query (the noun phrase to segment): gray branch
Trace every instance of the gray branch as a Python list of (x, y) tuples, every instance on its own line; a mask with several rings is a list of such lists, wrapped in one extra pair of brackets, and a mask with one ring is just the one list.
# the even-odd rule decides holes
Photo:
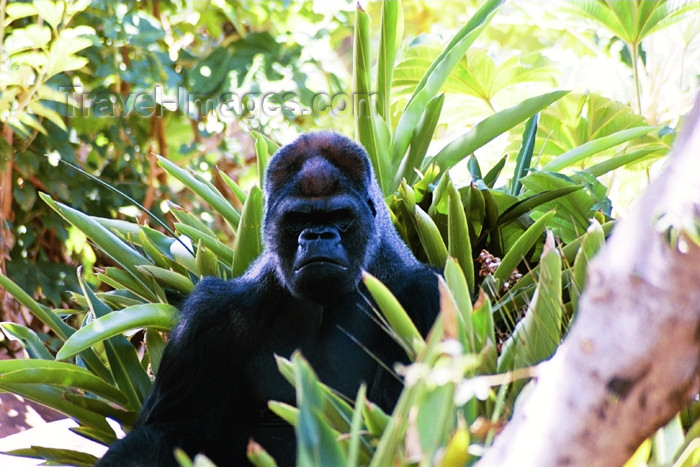
[(628, 460), (642, 442), (665, 424), (697, 394), (700, 388), (700, 248), (687, 233), (700, 231), (700, 96), (688, 115), (661, 176), (651, 184), (616, 227), (609, 241), (591, 263), (578, 314), (569, 334), (551, 360), (538, 366), (537, 381), (525, 401), (519, 401), (512, 419), (480, 462), (477, 467), (618, 466)]

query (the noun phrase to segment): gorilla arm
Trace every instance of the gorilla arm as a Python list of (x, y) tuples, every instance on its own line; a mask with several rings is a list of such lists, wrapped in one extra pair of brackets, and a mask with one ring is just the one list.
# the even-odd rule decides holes
[[(178, 466), (172, 452), (177, 446), (192, 456), (204, 450), (213, 458), (231, 459), (231, 452), (245, 453), (245, 433), (235, 433), (236, 428), (248, 425), (240, 422), (249, 412), (242, 402), (246, 400), (246, 391), (237, 375), (241, 374), (242, 350), (246, 348), (245, 342), (237, 341), (240, 336), (236, 329), (247, 329), (246, 323), (234, 323), (238, 313), (232, 313), (233, 308), (246, 310), (250, 295), (236, 290), (241, 281), (226, 282), (213, 278), (206, 278), (199, 283), (183, 307), (180, 321), (170, 335), (154, 385), (143, 406), (136, 424), (128, 436), (113, 445), (96, 466)], [(238, 445), (232, 446), (234, 439)]]

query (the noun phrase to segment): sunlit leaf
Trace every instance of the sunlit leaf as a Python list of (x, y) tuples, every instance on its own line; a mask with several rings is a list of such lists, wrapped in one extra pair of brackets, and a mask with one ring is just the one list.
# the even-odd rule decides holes
[(262, 191), (257, 187), (253, 187), (249, 193), (243, 209), (234, 247), (234, 253), (232, 265), (232, 275), (237, 276), (243, 273), (253, 261), (262, 251), (262, 243), (261, 232), (263, 209), (263, 198)]
[(115, 311), (93, 321), (74, 333), (65, 343), (56, 356), (56, 360), (65, 360), (96, 343), (108, 338), (130, 330), (145, 328), (151, 328), (168, 332), (175, 324), (178, 313), (177, 308), (166, 304), (148, 303), (150, 304), (138, 305), (121, 310)]
[(395, 132), (392, 156), (392, 161), (400, 160), (408, 147), (414, 129), (418, 123), (429, 101), (433, 99), (440, 91), (444, 83), (456, 65), (474, 41), (491, 20), (502, 1), (487, 1), (481, 7), (463, 27), (459, 30), (426, 72), (416, 87), (397, 124)]
[(447, 170), (466, 157), (498, 136), (514, 127), (544, 108), (567, 94), (568, 91), (557, 91), (527, 99), (516, 105), (488, 117), (480, 122), (473, 128), (448, 144), (433, 157), (429, 162), (436, 162), (443, 170)]

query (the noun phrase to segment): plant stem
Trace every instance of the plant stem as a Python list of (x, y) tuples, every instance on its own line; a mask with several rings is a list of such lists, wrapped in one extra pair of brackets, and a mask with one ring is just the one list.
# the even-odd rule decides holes
[(6, 0), (0, 0), (0, 57), (2, 57), (4, 39), (5, 27), (5, 18), (6, 4)]
[(642, 113), (640, 91), (639, 73), (638, 66), (638, 49), (639, 43), (629, 44), (626, 45), (630, 48), (630, 55), (632, 59), (633, 74), (633, 78), (635, 86), (635, 90), (637, 107), (638, 112), (641, 116)]

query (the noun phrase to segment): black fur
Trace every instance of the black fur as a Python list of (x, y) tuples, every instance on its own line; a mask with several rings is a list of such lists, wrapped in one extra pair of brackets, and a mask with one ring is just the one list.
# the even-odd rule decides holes
[(171, 334), (154, 386), (131, 433), (112, 447), (98, 466), (127, 466), (176, 465), (171, 453), (174, 447), (181, 447), (191, 456), (202, 451), (220, 466), (247, 464), (246, 445), (251, 437), (269, 451), (280, 465), (294, 464), (296, 451), (294, 431), (266, 409), (268, 400), (295, 403), (294, 389), (279, 375), (272, 355), (289, 356), (299, 348), (324, 383), (353, 399), (362, 381), (368, 384), (368, 397), (388, 411), (394, 407), (402, 385), (373, 360), (349, 335), (389, 364), (407, 359), (400, 348), (374, 321), (360, 277), (362, 268), (380, 279), (398, 298), (424, 336), (428, 331), (439, 309), (437, 278), (433, 272), (415, 259), (395, 230), (364, 150), (351, 140), (331, 132), (304, 134), (293, 143), (280, 149), (271, 160), (265, 181), (264, 253), (242, 277), (227, 282), (214, 278), (202, 279), (183, 307), (180, 321)]

